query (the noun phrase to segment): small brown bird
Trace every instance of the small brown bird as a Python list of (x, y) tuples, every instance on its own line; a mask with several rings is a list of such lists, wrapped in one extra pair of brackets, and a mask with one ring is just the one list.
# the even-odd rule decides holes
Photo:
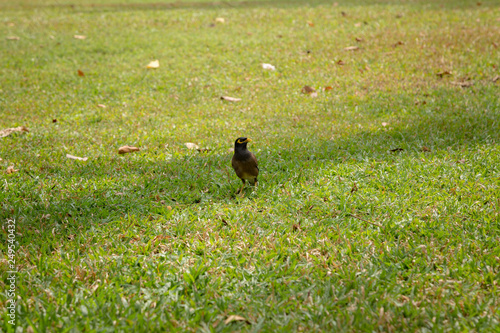
[(232, 166), (236, 173), (238, 177), (242, 180), (243, 184), (242, 188), (236, 193), (241, 193), (241, 196), (243, 196), (243, 190), (245, 186), (245, 181), (247, 180), (253, 185), (257, 186), (257, 177), (259, 173), (258, 163), (256, 158), (254, 154), (247, 149), (247, 143), (252, 141), (250, 138), (241, 137), (236, 139), (234, 149), (234, 154), (232, 158)]

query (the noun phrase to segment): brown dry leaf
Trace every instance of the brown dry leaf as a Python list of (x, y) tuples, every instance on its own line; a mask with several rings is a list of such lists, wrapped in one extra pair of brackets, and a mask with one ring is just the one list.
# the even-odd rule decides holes
[(185, 143), (185, 146), (189, 149), (199, 149), (199, 146), (193, 143), (187, 142), (189, 143)]
[(230, 315), (224, 322), (226, 325), (234, 321), (244, 321), (248, 323), (250, 322), (245, 318), (241, 316), (237, 315)]
[(473, 81), (456, 81), (451, 83), (454, 85), (456, 85), (462, 87), (469, 87), (473, 85), (474, 84)]
[(159, 60), (153, 60), (155, 61), (151, 61), (146, 67), (146, 68), (151, 69), (155, 69), (160, 67)]
[(78, 76), (83, 77), (85, 76), (84, 72), (80, 70), (77, 71), (78, 75)]
[(18, 169), (14, 169), (14, 166), (10, 166), (6, 169), (6, 173), (9, 174), (11, 174), (15, 172), (16, 172), (20, 171)]
[(314, 23), (310, 21), (307, 22), (307, 23), (310, 27), (314, 27)]
[(404, 43), (400, 41), (396, 42), (394, 45), (393, 43), (393, 47), (397, 47), (403, 45), (404, 45)]
[(236, 98), (227, 96), (221, 96), (220, 99), (223, 100), (229, 101), (232, 102), (237, 102), (242, 100), (240, 98)]
[(292, 229), (294, 231), (301, 231), (301, 229), (300, 224), (293, 224)]
[(2, 130), (0, 130), (0, 138), (3, 137), (5, 137), (10, 135), (13, 133), (17, 132), (21, 133), (25, 132), (29, 132), (28, 128), (24, 126), (18, 126), (20, 127), (13, 128), (9, 128)]
[(359, 27), (363, 24), (359, 22), (357, 23), (355, 23), (354, 25), (355, 27)]
[(343, 11), (342, 10), (341, 15), (344, 17), (348, 16), (347, 15), (347, 13)]
[(32, 326), (28, 326), (27, 330), (25, 331), (28, 333), (34, 333), (34, 330)]
[(397, 152), (405, 150), (402, 148), (396, 148), (389, 150), (392, 152)]
[(215, 22), (218, 23), (225, 23), (225, 19), (220, 17), (219, 17), (215, 19)]
[(499, 75), (495, 76), (492, 80), (494, 82), (496, 82), (500, 80), (500, 76)]
[(424, 152), (431, 152), (431, 149), (425, 146), (422, 146), (421, 150)]
[(445, 76), (449, 76), (447, 75), (451, 76), (452, 74), (451, 72), (447, 71), (443, 71), (436, 74), (436, 75), (441, 78)]
[(342, 60), (338, 60), (336, 63), (339, 65), (343, 66), (344, 64), (345, 66), (345, 62)]
[(106, 105), (102, 104), (97, 104), (98, 107), (102, 108), (106, 108)]
[(20, 40), (20, 37), (16, 36), (7, 36), (6, 39), (9, 40)]
[(87, 38), (85, 35), (74, 35), (73, 38), (81, 40), (83, 40)]
[(118, 149), (118, 153), (121, 154), (132, 153), (130, 152), (140, 151), (140, 149), (136, 147), (130, 146), (123, 146)]
[(307, 85), (302, 88), (301, 92), (305, 94), (311, 94), (315, 92), (316, 91), (315, 89)]
[(358, 188), (356, 182), (354, 182), (350, 192), (353, 193), (358, 191)]
[(86, 157), (79, 157), (68, 154), (66, 154), (66, 157), (70, 159), (85, 161), (89, 158)]
[(57, 119), (52, 119), (52, 123), (57, 123)]
[(357, 37), (355, 38), (356, 42), (361, 42), (364, 40), (361, 38)]
[(323, 89), (326, 91), (333, 90), (333, 87), (329, 86), (327, 86)]
[(457, 163), (462, 164), (463, 164), (467, 161), (465, 159), (461, 159), (457, 161)]
[(354, 51), (359, 50), (359, 47), (357, 46), (350, 46), (343, 49), (346, 51)]

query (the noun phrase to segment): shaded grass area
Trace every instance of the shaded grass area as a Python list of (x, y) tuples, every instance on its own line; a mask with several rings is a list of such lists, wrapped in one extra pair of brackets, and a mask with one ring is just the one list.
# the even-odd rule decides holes
[[(2, 14), (1, 35), (19, 35), (19, 41), (2, 41), (3, 51), (13, 54), (1, 66), (0, 128), (28, 125), (31, 133), (0, 139), (0, 166), (14, 165), (20, 172), (0, 175), (1, 220), (17, 220), (18, 325), (39, 330), (109, 330), (246, 331), (461, 330), (494, 331), (498, 325), (499, 235), (498, 213), (499, 159), (499, 132), (498, 52), (494, 37), (499, 33), (494, 3), (461, 2), (453, 9), (414, 2), (405, 6), (383, 2), (368, 6), (320, 4), (314, 7), (299, 4), (294, 8), (215, 8), (208, 10), (85, 12), (63, 8), (10, 10)], [(247, 189), (244, 200), (233, 196), (239, 184), (230, 167), (232, 142), (240, 135), (250, 136), (262, 170), (258, 189)], [(117, 147), (126, 144), (140, 146), (141, 152), (125, 156), (116, 155)], [(306, 83), (318, 89), (317, 99), (299, 92)], [(185, 141), (210, 149), (201, 153), (184, 148)], [(151, 60), (160, 59), (160, 69), (153, 71), (143, 68)], [(222, 94), (243, 99), (233, 105), (219, 99)], [(0, 249), (6, 258), (7, 232), (2, 232)], [(276, 72), (262, 71), (260, 63), (274, 63)], [(87, 162), (66, 159), (65, 154), (90, 157)], [(224, 322), (233, 313), (244, 317), (247, 321)], [(343, 49), (353, 44), (361, 48), (353, 53)], [(84, 41), (72, 38), (75, 33), (88, 36)], [(225, 24), (214, 23), (215, 17), (225, 17)], [(6, 261), (1, 262), (2, 275), (7, 271)], [(5, 319), (2, 330), (12, 330)], [(0, 300), (5, 306), (7, 297), (2, 292)]]

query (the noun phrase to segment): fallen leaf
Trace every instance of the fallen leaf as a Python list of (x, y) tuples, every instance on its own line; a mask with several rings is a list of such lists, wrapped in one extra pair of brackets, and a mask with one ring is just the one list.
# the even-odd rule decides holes
[(307, 22), (307, 23), (310, 27), (314, 27), (314, 23), (310, 21)]
[(357, 37), (355, 38), (356, 42), (361, 42), (364, 40), (361, 38)]
[(395, 47), (399, 46), (404, 45), (404, 43), (400, 41), (396, 42), (394, 45), (393, 43), (393, 47)]
[(500, 80), (500, 76), (499, 75), (495, 76), (492, 80), (494, 82), (496, 82)]
[(118, 153), (121, 154), (132, 153), (130, 152), (140, 151), (140, 149), (136, 147), (130, 146), (123, 146), (118, 149)]
[(314, 92), (310, 94), (310, 97), (314, 98), (318, 97), (318, 93), (316, 92)]
[(299, 224), (293, 224), (292, 229), (294, 231), (301, 231), (301, 228)]
[(199, 146), (193, 143), (187, 142), (189, 143), (185, 143), (185, 146), (189, 149), (199, 149)]
[(248, 320), (241, 316), (235, 315), (230, 315), (224, 322), (226, 325), (234, 321), (244, 321), (248, 323), (249, 323)]
[(354, 182), (350, 192), (353, 193), (358, 191), (358, 188), (356, 182)]
[(424, 152), (431, 152), (431, 149), (425, 146), (422, 146), (421, 150)]
[(341, 15), (344, 17), (348, 16), (347, 15), (347, 13), (343, 11), (341, 11)]
[(327, 86), (323, 89), (326, 91), (333, 90), (333, 87), (329, 86)]
[(363, 24), (359, 22), (357, 23), (355, 23), (354, 25), (355, 27), (359, 27)]
[(465, 159), (461, 159), (457, 161), (457, 163), (462, 164), (463, 164), (467, 161)]
[(57, 122), (57, 119), (53, 119), (52, 122), (55, 123)]
[(345, 62), (342, 60), (338, 60), (336, 63), (339, 65), (343, 66), (344, 64), (345, 66)]
[(403, 150), (405, 149), (401, 148), (395, 148), (390, 150), (392, 152), (404, 151)]
[(275, 66), (271, 65), (272, 64), (263, 63), (262, 66), (263, 69), (270, 70), (274, 70), (276, 69)]
[(16, 172), (20, 171), (18, 169), (14, 169), (14, 166), (10, 166), (6, 169), (6, 173), (9, 174), (11, 174), (15, 172)]
[(359, 47), (357, 46), (350, 46), (343, 49), (346, 51), (355, 51), (359, 49)]
[(385, 122), (382, 122), (381, 125), (385, 127), (389, 124)]
[(73, 37), (76, 39), (83, 40), (87, 38), (85, 35), (74, 35)]
[(398, 13), (396, 16), (396, 18), (402, 18), (403, 16), (403, 14), (402, 13)]
[(452, 73), (448, 71), (443, 71), (436, 74), (436, 75), (441, 78), (445, 76), (450, 75), (451, 77)]
[(3, 137), (5, 137), (10, 135), (13, 133), (17, 132), (21, 133), (25, 132), (29, 132), (28, 128), (24, 126), (18, 126), (20, 127), (13, 128), (9, 128), (2, 130), (0, 130), (0, 138)]
[(220, 23), (225, 23), (225, 19), (220, 17), (219, 17), (215, 19), (215, 22)]
[(306, 85), (307, 86), (304, 86), (301, 90), (302, 93), (307, 94), (311, 94), (315, 92), (316, 91), (315, 89), (311, 87)]
[(456, 81), (451, 83), (454, 85), (456, 85), (462, 87), (469, 87), (473, 85), (473, 82), (471, 81)]
[(20, 40), (20, 37), (16, 36), (7, 36), (6, 39), (9, 40)]
[(84, 72), (80, 70), (77, 71), (78, 75), (78, 76), (83, 77), (85, 76)]
[(152, 61), (145, 67), (149, 69), (154, 69), (159, 68), (160, 64), (159, 65), (159, 60), (155, 60), (153, 61)]
[(236, 98), (227, 96), (221, 96), (220, 99), (223, 100), (229, 101), (232, 102), (237, 102), (242, 100), (240, 98)]
[(106, 105), (102, 104), (97, 104), (98, 107), (102, 108), (106, 108)]
[(70, 159), (79, 160), (85, 161), (89, 158), (85, 157), (79, 157), (68, 154), (66, 154), (66, 157)]

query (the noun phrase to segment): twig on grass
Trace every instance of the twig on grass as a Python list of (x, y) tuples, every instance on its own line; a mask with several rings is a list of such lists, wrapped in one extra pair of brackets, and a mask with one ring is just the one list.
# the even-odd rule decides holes
[(350, 216), (365, 222), (372, 225), (382, 228), (384, 228), (384, 226), (380, 224), (372, 222), (371, 222), (356, 215), (352, 214), (347, 214), (347, 216)]

